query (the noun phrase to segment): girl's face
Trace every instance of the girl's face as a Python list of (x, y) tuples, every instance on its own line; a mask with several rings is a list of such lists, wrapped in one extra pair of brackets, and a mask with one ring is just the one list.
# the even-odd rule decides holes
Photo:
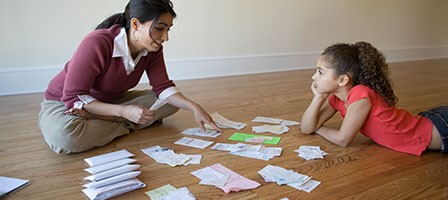
[(314, 86), (318, 92), (323, 93), (328, 93), (333, 92), (339, 87), (338, 82), (336, 77), (332, 68), (329, 68), (330, 64), (326, 61), (326, 57), (324, 56), (320, 56), (317, 62), (317, 68), (315, 74), (311, 77), (314, 81)]
[[(153, 21), (149, 21), (143, 24), (141, 28), (141, 33), (140, 37), (143, 39), (139, 40), (139, 41), (142, 46), (146, 49), (151, 52), (158, 51), (161, 47), (164, 42), (168, 41), (168, 33), (173, 24), (173, 19), (172, 15), (168, 13), (163, 13), (159, 18), (155, 25), (153, 26)], [(152, 30), (150, 30), (152, 25)]]

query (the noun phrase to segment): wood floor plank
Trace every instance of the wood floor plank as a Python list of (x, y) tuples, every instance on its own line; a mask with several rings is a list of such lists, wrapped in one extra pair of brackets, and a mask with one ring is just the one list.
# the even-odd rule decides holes
[[(280, 199), (284, 197), (292, 199), (448, 199), (448, 155), (434, 151), (426, 152), (420, 157), (404, 154), (381, 147), (364, 136), (358, 135), (349, 147), (340, 147), (329, 142), (317, 135), (301, 135), (298, 127), (291, 127), (288, 133), (283, 134), (279, 144), (266, 146), (279, 146), (283, 148), (282, 156), (265, 161), (241, 157), (208, 148), (204, 150), (181, 146), (172, 143), (184, 136), (179, 133), (196, 125), (190, 112), (181, 111), (164, 120), (163, 124), (156, 124), (146, 129), (118, 138), (106, 146), (82, 153), (67, 155), (55, 155), (47, 146), (37, 126), (37, 115), (42, 94), (0, 96), (0, 107), (0, 175), (27, 179), (31, 180), (31, 184), (8, 197), (7, 200), (26, 199), (46, 200), (51, 199), (87, 199), (81, 191), (84, 177), (88, 175), (83, 169), (88, 166), (82, 159), (122, 149), (126, 149), (135, 154), (142, 174), (137, 177), (148, 186), (113, 199), (148, 199), (144, 192), (169, 184), (178, 187), (187, 187), (199, 199)], [(299, 121), (312, 96), (309, 86), (314, 69), (180, 81), (175, 82), (185, 95), (199, 103), (209, 112), (218, 112), (229, 119), (247, 123), (248, 127), (240, 131), (226, 129), (222, 135), (216, 139), (200, 138), (225, 143), (234, 143), (227, 138), (235, 132), (251, 133), (252, 126), (261, 124), (250, 122), (255, 116), (265, 116)], [(448, 59), (431, 60), (391, 63), (391, 75), (396, 93), (400, 100), (399, 105), (414, 114), (439, 105), (448, 105)], [(240, 174), (261, 184), (257, 189), (226, 194), (220, 189), (210, 186), (199, 185), (199, 180), (189, 172), (215, 164), (219, 163)], [(266, 183), (257, 172), (268, 164), (281, 166), (310, 176), (323, 183), (309, 194), (287, 186), (280, 186), (275, 183)], [(170, 147), (178, 153), (203, 155), (201, 165), (174, 167), (157, 163), (139, 150), (156, 145)], [(301, 145), (317, 145), (330, 154), (323, 159), (307, 161), (302, 159), (294, 152)], [(340, 127), (341, 118), (336, 116), (327, 123), (333, 127)], [(137, 89), (147, 88), (147, 85), (139, 85)]]

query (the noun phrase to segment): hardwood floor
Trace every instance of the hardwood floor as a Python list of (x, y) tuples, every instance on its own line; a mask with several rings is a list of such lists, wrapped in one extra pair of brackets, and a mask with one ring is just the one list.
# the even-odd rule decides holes
[[(226, 152), (211, 150), (209, 146), (204, 150), (181, 146), (172, 143), (184, 136), (179, 132), (196, 125), (191, 113), (182, 111), (149, 128), (117, 139), (108, 145), (83, 153), (68, 155), (57, 155), (48, 148), (37, 126), (37, 115), (42, 94), (31, 94), (27, 95), (7, 96), (0, 97), (0, 175), (32, 180), (30, 185), (10, 195), (7, 199), (33, 199), (37, 200), (58, 199), (88, 199), (82, 192), (82, 179), (89, 174), (82, 170), (88, 166), (82, 159), (122, 149), (126, 149), (136, 155), (142, 173), (139, 177), (148, 187), (119, 196), (114, 199), (150, 199), (143, 193), (170, 183), (177, 188), (186, 186), (199, 199), (279, 199), (286, 197), (295, 199), (448, 199), (448, 155), (433, 151), (426, 152), (420, 157), (400, 153), (379, 146), (359, 134), (348, 148), (335, 145), (316, 135), (301, 135), (297, 126), (291, 127), (289, 132), (281, 135), (282, 139), (278, 145), (265, 145), (283, 147), (282, 156), (265, 161), (230, 155)], [(314, 70), (305, 70), (194, 80), (175, 82), (185, 95), (199, 103), (210, 113), (217, 111), (227, 118), (236, 121), (244, 122), (249, 125), (240, 132), (251, 133), (252, 125), (259, 125), (250, 121), (257, 116), (263, 116), (294, 120), (300, 119), (312, 96), (309, 86)], [(448, 59), (394, 63), (390, 64), (392, 77), (396, 93), (400, 99), (399, 106), (407, 109), (414, 114), (429, 108), (441, 105), (448, 105)], [(199, 185), (199, 180), (189, 172), (209, 166), (218, 162), (243, 176), (258, 182), (262, 185), (256, 189), (226, 194), (221, 190), (212, 186)], [(276, 165), (311, 176), (322, 184), (310, 193), (299, 191), (290, 187), (265, 182), (257, 172), (268, 164)], [(154, 145), (169, 147), (178, 153), (203, 154), (202, 164), (176, 167), (159, 164), (139, 150)], [(330, 154), (323, 159), (307, 161), (302, 159), (294, 152), (301, 145), (317, 145)], [(227, 143), (234, 143), (226, 138), (237, 131), (227, 128), (224, 133), (212, 141)], [(328, 123), (332, 126), (338, 127), (341, 119), (337, 116)]]

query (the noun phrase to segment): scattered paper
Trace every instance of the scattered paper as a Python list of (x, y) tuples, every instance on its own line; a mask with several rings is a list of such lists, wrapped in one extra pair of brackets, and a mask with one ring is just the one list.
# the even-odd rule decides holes
[(181, 200), (179, 199), (186, 200), (194, 200), (196, 199), (190, 191), (185, 187), (184, 187), (177, 189), (168, 183), (167, 185), (158, 188), (147, 192), (145, 194), (149, 196), (152, 200)]
[(224, 117), (217, 112), (213, 113), (212, 112), (211, 116), (215, 122), (218, 127), (223, 128), (230, 128), (240, 130), (246, 127), (248, 125), (245, 123), (232, 121)]
[[(222, 177), (218, 176), (215, 178), (220, 180), (210, 180), (211, 178), (205, 177), (209, 175), (208, 172), (215, 173), (219, 173), (229, 177), (222, 187), (221, 187), (214, 185), (217, 187), (221, 189), (226, 193), (232, 192), (232, 191), (236, 192), (241, 190), (245, 190), (257, 188), (257, 187), (261, 185), (259, 183), (252, 180), (246, 178), (219, 164), (214, 164), (214, 165), (195, 171), (191, 172), (191, 174), (202, 180), (207, 179), (208, 182), (222, 182)], [(217, 171), (215, 172), (210, 172), (212, 171)]]
[(157, 146), (159, 145), (147, 148), (140, 150), (150, 157), (154, 159), (157, 163), (167, 164), (173, 167), (180, 165), (199, 164), (203, 155), (196, 155), (178, 154), (176, 153), (172, 150), (165, 147), (164, 147)]
[(187, 135), (192, 135), (206, 137), (215, 138), (222, 134), (218, 131), (213, 129), (206, 129), (206, 132), (204, 133), (201, 128), (189, 128), (185, 130), (180, 133)]
[(285, 184), (289, 186), (309, 193), (310, 192), (317, 187), (320, 183), (319, 181), (312, 180), (309, 176), (298, 173), (291, 170), (287, 170), (278, 166), (268, 165), (258, 172), (263, 178), (266, 182), (275, 182), (279, 185), (283, 185)]
[(190, 173), (195, 176), (201, 180), (199, 184), (206, 185), (210, 185), (218, 187), (218, 188), (226, 186), (225, 185), (231, 176), (226, 174), (221, 173), (210, 167), (206, 167), (192, 172)]
[(324, 151), (321, 150), (319, 146), (300, 146), (299, 149), (294, 150), (294, 152), (299, 153), (298, 156), (303, 158), (307, 160), (317, 159), (321, 159), (325, 157), (324, 156), (328, 155), (328, 153)]
[(10, 177), (0, 176), (0, 198), (1, 200), (3, 196), (4, 198), (3, 194), (10, 194), (24, 187), (30, 183), (30, 181), (25, 179), (15, 178)]
[(211, 149), (216, 150), (225, 151), (229, 151), (229, 154), (236, 155), (249, 158), (253, 158), (267, 161), (273, 158), (273, 157), (280, 156), (282, 152), (282, 148), (278, 147), (275, 147), (267, 148), (261, 145), (252, 145), (240, 143), (234, 144), (217, 143), (215, 146), (211, 147)]
[(281, 119), (257, 116), (257, 117), (252, 120), (252, 122), (270, 123), (271, 124), (279, 124), (287, 126), (300, 125), (300, 122), (288, 120)]
[(289, 128), (287, 126), (283, 125), (263, 125), (261, 126), (253, 126), (252, 131), (256, 133), (260, 133), (269, 132), (275, 134), (281, 134), (285, 133), (289, 131)]
[(168, 184), (163, 186), (147, 192), (144, 193), (152, 199), (150, 200), (157, 200), (162, 197), (167, 195), (171, 192), (177, 190), (175, 187), (170, 184)]
[(205, 148), (213, 143), (212, 141), (208, 141), (204, 140), (191, 138), (187, 137), (184, 137), (175, 142), (175, 144), (192, 147), (201, 149), (205, 149)]
[(281, 138), (282, 137), (277, 137), (263, 136), (251, 134), (239, 133), (235, 133), (228, 139), (236, 141), (251, 142), (269, 144), (278, 144)]
[(182, 187), (182, 188), (177, 189), (169, 193), (165, 196), (163, 196), (157, 200), (159, 200), (194, 200), (196, 199), (193, 195), (186, 187)]

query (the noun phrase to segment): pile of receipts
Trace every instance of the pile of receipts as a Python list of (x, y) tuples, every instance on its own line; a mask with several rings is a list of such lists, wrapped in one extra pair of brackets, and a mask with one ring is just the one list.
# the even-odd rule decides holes
[(304, 191), (309, 193), (310, 192), (317, 187), (320, 183), (319, 181), (312, 180), (309, 176), (298, 173), (291, 170), (287, 170), (278, 166), (268, 165), (262, 169), (258, 172), (263, 178), (266, 182), (275, 182), (279, 185), (282, 185), (287, 184), (287, 185), (296, 189)]
[(303, 158), (306, 160), (320, 159), (324, 158), (324, 156), (328, 155), (328, 153), (324, 151), (321, 150), (319, 146), (308, 146), (304, 145), (306, 146), (300, 146), (299, 149), (294, 150), (294, 152), (298, 153), (298, 156)]
[(265, 147), (261, 145), (252, 145), (241, 143), (234, 144), (222, 143), (216, 143), (211, 149), (215, 150), (224, 151), (229, 151), (229, 154), (236, 155), (244, 157), (253, 158), (267, 161), (271, 159), (276, 156), (280, 156), (282, 151), (282, 147)]
[(146, 186), (145, 184), (136, 178), (141, 172), (139, 171), (134, 171), (141, 166), (137, 164), (130, 164), (137, 161), (131, 158), (135, 155), (125, 150), (117, 151), (92, 157), (83, 160), (91, 167), (84, 169), (84, 170), (91, 174), (83, 179), (90, 182), (83, 185), (85, 189), (81, 190), (86, 194), (89, 199), (93, 200), (108, 199)]

